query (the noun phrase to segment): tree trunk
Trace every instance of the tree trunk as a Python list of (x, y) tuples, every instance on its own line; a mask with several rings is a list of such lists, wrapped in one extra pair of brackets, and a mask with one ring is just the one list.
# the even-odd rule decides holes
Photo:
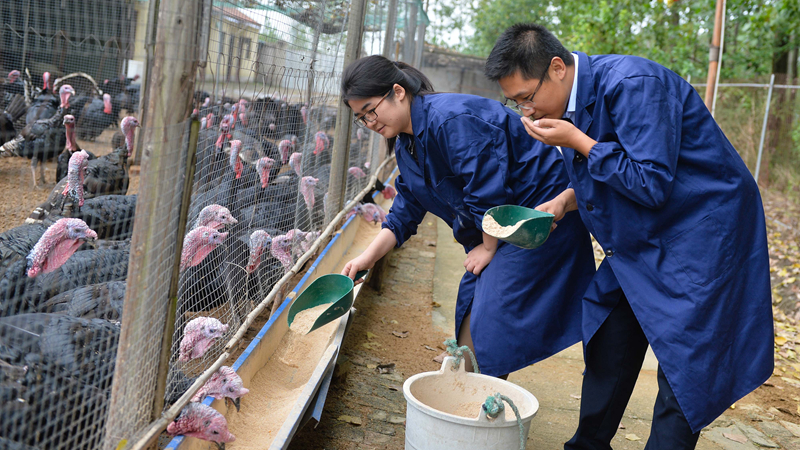
[[(771, 163), (774, 159), (777, 164), (788, 163), (792, 151), (791, 124), (791, 107), (790, 96), (787, 89), (775, 89), (769, 116), (767, 130), (767, 142), (762, 159), (762, 167), (758, 182), (763, 186), (769, 186), (771, 179)], [(775, 75), (775, 85), (787, 84), (789, 60), (788, 44), (789, 38), (785, 32), (777, 31), (775, 37), (772, 70)]]

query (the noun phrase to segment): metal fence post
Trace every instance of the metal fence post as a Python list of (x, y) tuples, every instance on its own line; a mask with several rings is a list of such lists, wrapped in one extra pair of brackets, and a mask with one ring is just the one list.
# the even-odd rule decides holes
[[(178, 168), (186, 166), (187, 153), (176, 150), (188, 144), (188, 156), (194, 151), (186, 137), (187, 127), (182, 125), (190, 115), (198, 62), (196, 58), (200, 37), (199, 31), (204, 3), (193, 0), (160, 0), (158, 14), (158, 24), (148, 86), (151, 90), (143, 107), (150, 119), (148, 127), (143, 130), (143, 155), (140, 190), (136, 210), (136, 220), (132, 238), (127, 288), (109, 409), (104, 448), (115, 448), (122, 439), (130, 439), (145, 424), (161, 414), (158, 398), (158, 387), (163, 386), (168, 367), (152, 371), (142, 371), (143, 362), (157, 362), (161, 359), (164, 334), (171, 336), (174, 323), (167, 320), (170, 307), (167, 289), (159, 290), (174, 277), (173, 268), (179, 263), (184, 231), (179, 229), (185, 222), (185, 217), (174, 227), (165, 227), (162, 215), (185, 214), (181, 191), (185, 184)], [(163, 251), (173, 245), (176, 251)], [(155, 340), (156, 345), (142, 345)], [(171, 169), (171, 176), (164, 176)]]
[[(330, 221), (341, 209), (344, 205), (349, 158), (351, 139), (351, 129), (352, 123), (350, 110), (341, 100), (339, 95), (337, 117), (332, 154), (329, 188), (329, 195), (330, 207), (325, 222)], [(362, 44), (363, 27), (366, 11), (366, 0), (353, 0), (350, 7), (347, 35), (343, 64), (345, 68), (351, 63), (359, 58)]]
[(756, 167), (754, 176), (757, 183), (758, 181), (759, 175), (766, 133), (769, 114), (771, 99), (774, 87), (775, 76), (774, 72), (771, 76), (764, 116), (762, 127), (761, 135), (758, 154)]

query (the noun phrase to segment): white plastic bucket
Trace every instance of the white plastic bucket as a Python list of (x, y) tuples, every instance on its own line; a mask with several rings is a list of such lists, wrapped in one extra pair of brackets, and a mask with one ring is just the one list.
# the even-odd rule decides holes
[(519, 410), (525, 439), (529, 430), (531, 421), (538, 411), (539, 405), (537, 399), (528, 391), (510, 382), (489, 376), (465, 372), (463, 359), (457, 370), (452, 369), (454, 358), (446, 357), (440, 371), (417, 374), (405, 381), (403, 390), (407, 405), (405, 450), (519, 450), (520, 444), (519, 427), (511, 407), (505, 403), (505, 413), (490, 421), (480, 407), (488, 396), (500, 393), (510, 398)]

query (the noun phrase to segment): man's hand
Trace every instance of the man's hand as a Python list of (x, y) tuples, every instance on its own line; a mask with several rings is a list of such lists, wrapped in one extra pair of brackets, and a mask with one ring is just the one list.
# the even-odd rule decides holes
[(469, 253), (464, 263), (465, 270), (479, 276), (482, 271), (491, 261), (496, 251), (496, 248), (491, 250), (487, 248), (484, 244), (481, 244), (472, 249)]
[(548, 145), (569, 147), (574, 149), (585, 156), (588, 156), (589, 151), (597, 142), (585, 134), (571, 123), (563, 120), (544, 119), (532, 120), (527, 117), (521, 117), (522, 122), (530, 136)]

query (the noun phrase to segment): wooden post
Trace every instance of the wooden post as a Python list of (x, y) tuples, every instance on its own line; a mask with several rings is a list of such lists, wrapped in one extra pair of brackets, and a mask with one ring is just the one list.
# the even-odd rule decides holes
[(158, 24), (148, 86), (151, 90), (143, 107), (150, 119), (148, 127), (143, 129), (141, 139), (143, 143), (141, 183), (132, 240), (125, 301), (104, 445), (105, 449), (115, 449), (123, 440), (132, 438), (161, 413), (167, 370), (164, 352), (169, 352), (174, 320), (168, 321), (177, 286), (176, 279), (185, 228), (190, 186), (198, 125), (188, 126), (198, 65), (199, 29), (205, 2), (193, 0), (159, 0)]
[[(144, 106), (148, 103), (148, 94), (150, 91), (149, 81), (151, 76), (151, 69), (153, 65), (153, 55), (155, 44), (159, 8), (161, 0), (149, 0), (147, 26), (144, 40), (145, 52), (145, 68), (141, 83), (141, 90), (139, 102), (139, 120), (142, 127), (148, 128), (148, 115)], [(138, 139), (131, 165), (141, 166), (143, 143), (143, 139)]]
[(720, 43), (722, 26), (723, 10), (723, 4), (725, 0), (716, 0), (716, 8), (714, 29), (712, 39), (712, 43), (709, 49), (709, 67), (706, 90), (704, 101), (707, 107), (711, 112), (717, 77), (717, 70), (720, 54)]
[[(329, 186), (329, 210), (325, 220), (327, 224), (343, 207), (345, 203), (347, 172), (349, 161), (349, 152), (351, 141), (352, 111), (339, 99), (334, 139)], [(353, 0), (350, 7), (346, 46), (343, 61), (343, 67), (347, 67), (352, 62), (358, 59), (361, 51), (363, 32), (363, 27), (366, 10), (366, 0)]]

